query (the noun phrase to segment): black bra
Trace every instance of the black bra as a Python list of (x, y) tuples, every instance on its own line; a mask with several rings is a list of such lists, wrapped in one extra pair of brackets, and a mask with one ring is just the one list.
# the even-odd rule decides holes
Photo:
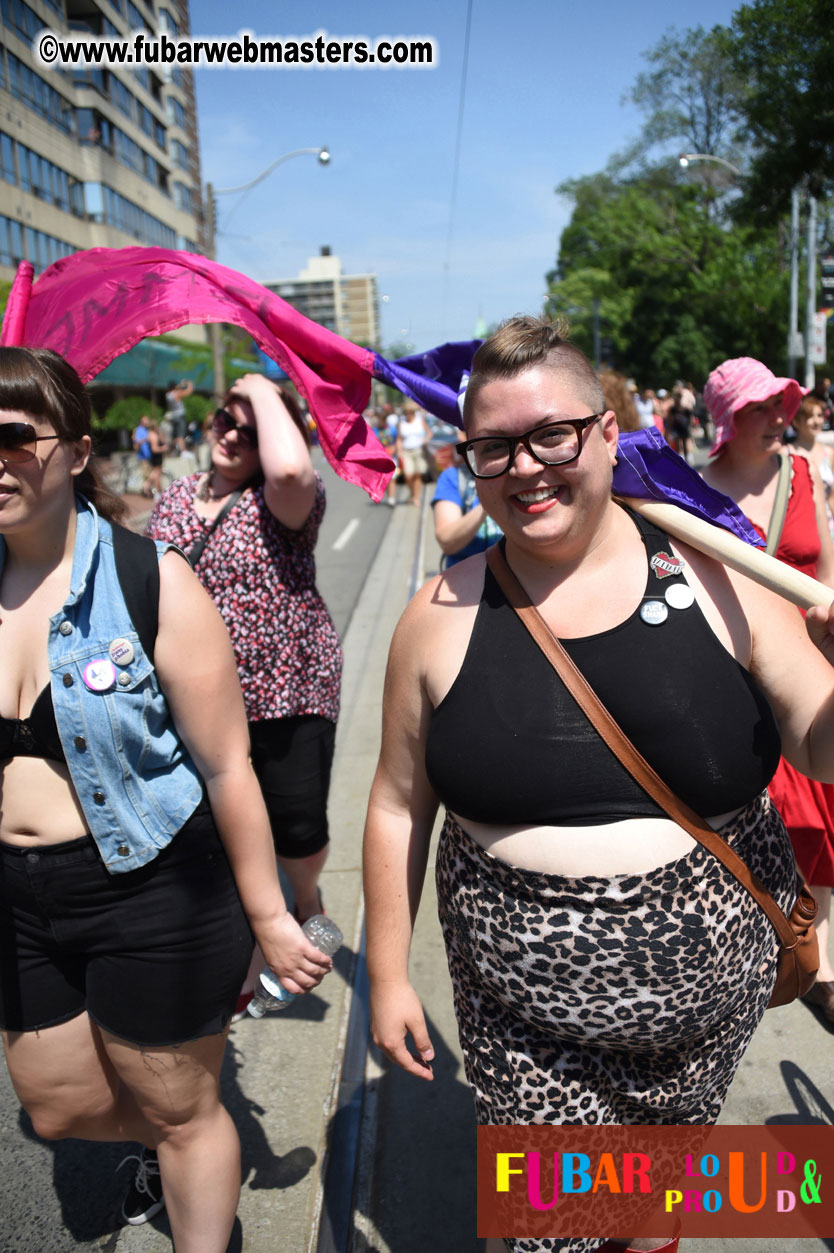
[[(603, 743), (507, 602), (488, 568), (482, 598), (462, 668), (447, 694), (431, 715), (425, 754), (427, 773), (436, 794), (453, 813), (466, 820), (495, 825), (581, 825), (664, 815)], [(689, 593), (666, 536), (637, 515), (631, 515), (647, 548), (647, 585), (641, 606), (622, 623), (597, 635), (563, 640), (567, 651), (632, 741), (668, 784), (700, 814), (717, 815), (739, 810), (766, 787), (780, 759), (780, 736), (770, 707), (754, 680), (720, 642)]]
[(65, 764), (66, 758), (58, 733), (50, 686), (46, 685), (39, 694), (27, 719), (0, 717), (0, 761), (22, 756), (39, 757)]

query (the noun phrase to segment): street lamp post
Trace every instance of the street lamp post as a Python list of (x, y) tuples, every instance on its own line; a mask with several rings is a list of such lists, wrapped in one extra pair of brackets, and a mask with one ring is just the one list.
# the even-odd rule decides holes
[[(205, 187), (206, 219), (206, 252), (210, 259), (216, 260), (216, 237), (217, 229), (216, 196), (248, 192), (272, 173), (278, 166), (294, 157), (310, 154), (316, 156), (319, 164), (326, 166), (331, 161), (331, 153), (326, 146), (295, 149), (280, 156), (249, 182), (233, 188), (215, 188), (208, 182)], [(209, 323), (209, 331), (213, 362), (213, 383), (216, 403), (221, 403), (225, 391), (225, 374), (224, 369), (221, 324), (217, 323)]]
[(698, 153), (692, 153), (688, 154), (680, 154), (679, 159), (679, 163), (682, 168), (686, 168), (691, 162), (698, 161), (705, 161), (717, 163), (727, 168), (735, 175), (741, 177), (743, 172), (736, 166), (725, 159), (715, 155)]

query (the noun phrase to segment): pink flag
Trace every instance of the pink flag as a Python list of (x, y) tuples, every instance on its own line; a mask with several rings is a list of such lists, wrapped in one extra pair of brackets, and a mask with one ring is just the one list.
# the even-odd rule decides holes
[(0, 343), (51, 348), (71, 362), (85, 383), (141, 339), (171, 331), (190, 323), (226, 322), (242, 327), (283, 370), (306, 399), (315, 420), (321, 447), (331, 466), (342, 478), (363, 488), (373, 500), (380, 501), (395, 466), (361, 415), (369, 400), (374, 357), (371, 351), (355, 345), (298, 313), (290, 305), (251, 279), (199, 255), (158, 248), (135, 247), (118, 250), (99, 248), (73, 254), (55, 263), (31, 286), (32, 267), (23, 262), (9, 298)]

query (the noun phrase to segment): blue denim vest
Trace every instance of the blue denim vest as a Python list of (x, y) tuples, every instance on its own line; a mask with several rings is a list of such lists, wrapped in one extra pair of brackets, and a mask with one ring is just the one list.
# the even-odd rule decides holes
[[(175, 727), (151, 661), (147, 657), (125, 607), (116, 570), (111, 527), (83, 497), (78, 497), (76, 534), (70, 594), (62, 609), (50, 619), (48, 650), (52, 695), (58, 729), (72, 783), (104, 864), (111, 873), (129, 872), (152, 860), (192, 815), (203, 795), (202, 780)], [(129, 664), (115, 666), (115, 680), (103, 691), (94, 690), (84, 682), (85, 670), (92, 661), (109, 662), (109, 645), (122, 637), (131, 643), (134, 655)], [(5, 561), (5, 543), (0, 536), (0, 575)], [(168, 546), (159, 542), (157, 547), (160, 557)]]

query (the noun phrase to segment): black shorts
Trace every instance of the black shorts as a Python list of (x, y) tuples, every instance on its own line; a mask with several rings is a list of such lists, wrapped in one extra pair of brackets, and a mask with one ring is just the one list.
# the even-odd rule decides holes
[(150, 457), (150, 464), (152, 468), (163, 466), (163, 452), (151, 452)]
[(291, 859), (303, 858), (319, 852), (329, 842), (327, 803), (335, 741), (335, 724), (321, 715), (306, 715), (249, 722), (252, 763), (261, 788), (269, 815), (276, 854)]
[(32, 1031), (68, 1021), (85, 1011), (97, 1025), (125, 1040), (148, 1047), (174, 1045), (220, 1032), (230, 1019), (251, 958), (254, 942), (211, 813), (203, 804), (155, 860), (131, 873), (109, 874), (90, 835), (35, 850), (0, 844), (0, 1025), (10, 1031)]

